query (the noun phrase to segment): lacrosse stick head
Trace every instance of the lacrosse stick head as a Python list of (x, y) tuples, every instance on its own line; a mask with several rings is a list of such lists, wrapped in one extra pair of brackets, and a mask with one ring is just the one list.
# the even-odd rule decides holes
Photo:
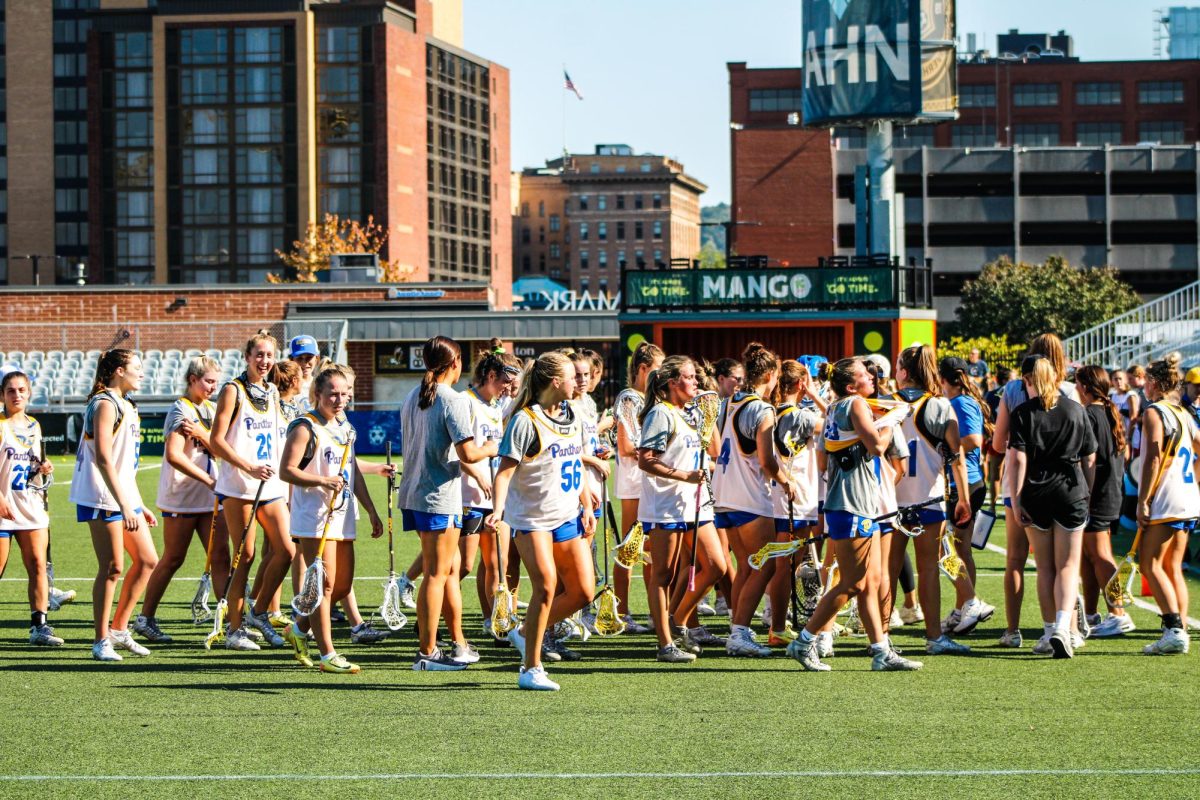
[(325, 571), (322, 559), (317, 557), (305, 572), (299, 591), (292, 599), (291, 606), (294, 612), (300, 616), (309, 616), (318, 609), (322, 602), (324, 593)]
[(1106, 601), (1115, 608), (1123, 608), (1127, 605), (1132, 603), (1132, 594), (1131, 589), (1135, 571), (1131, 562), (1127, 559), (1121, 562), (1117, 570), (1104, 586)]
[(900, 510), (895, 518), (895, 528), (909, 538), (916, 538), (924, 533), (924, 527), (920, 520), (919, 509), (912, 507), (908, 507)]
[(597, 599), (597, 609), (594, 628), (597, 634), (602, 637), (616, 636), (623, 632), (626, 626), (619, 613), (619, 601), (612, 587), (605, 585)]
[(769, 542), (748, 558), (748, 562), (753, 569), (760, 570), (767, 560), (774, 558), (790, 556), (800, 549), (801, 540), (792, 540), (787, 542)]
[(384, 593), (383, 600), (379, 609), (379, 615), (388, 629), (392, 631), (398, 631), (407, 624), (408, 619), (401, 609), (401, 599), (399, 586), (396, 578), (393, 574), (388, 582), (384, 584)]
[(641, 394), (632, 389), (625, 389), (618, 395), (614, 411), (618, 424), (624, 426), (627, 437), (631, 440), (636, 440), (640, 431), (638, 419), (645, 402)]
[(199, 585), (191, 603), (191, 612), (193, 624), (202, 624), (213, 618), (213, 614), (209, 602), (211, 590), (211, 575), (206, 571), (200, 578)]
[(628, 570), (642, 563), (647, 563), (643, 551), (645, 534), (640, 521), (635, 523), (626, 537), (615, 549), (615, 563)]
[(961, 577), (965, 570), (965, 564), (955, 549), (952, 536), (948, 533), (942, 537), (942, 546), (943, 554), (938, 563), (939, 568), (949, 580), (954, 581)]
[(492, 635), (496, 638), (503, 638), (511, 631), (516, 628), (519, 622), (514, 611), (515, 601), (502, 576), (501, 581), (494, 594), (492, 611), (489, 621), (489, 625)]
[(797, 569), (794, 576), (797, 594), (803, 601), (812, 598), (819, 598), (823, 593), (824, 588), (822, 584), (818, 565), (806, 560)]
[(213, 619), (213, 627), (209, 634), (205, 637), (204, 646), (206, 650), (210, 650), (213, 644), (221, 638), (224, 634), (224, 626), (227, 610), (227, 600), (223, 597), (218, 603)]
[(698, 414), (698, 424), (697, 429), (700, 435), (702, 446), (706, 450), (715, 432), (715, 428), (720, 409), (720, 397), (716, 392), (706, 391), (697, 395), (693, 402)]

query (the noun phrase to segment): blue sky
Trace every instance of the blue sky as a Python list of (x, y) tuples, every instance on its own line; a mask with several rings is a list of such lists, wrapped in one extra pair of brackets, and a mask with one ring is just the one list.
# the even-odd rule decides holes
[[(800, 0), (487, 0), (464, 0), (464, 36), (466, 49), (509, 67), (512, 81), (512, 161), (514, 168), (539, 165), (563, 151), (563, 63), (585, 99), (566, 98), (566, 145), (573, 152), (590, 152), (594, 143), (626, 143), (639, 152), (661, 153), (682, 160), (688, 172), (710, 186), (702, 201), (706, 206), (730, 199), (727, 61), (746, 61), (750, 67), (793, 66), (800, 64)], [(995, 50), (995, 34), (1014, 28), (1034, 32), (1054, 32), (1062, 28), (1074, 37), (1076, 54), (1089, 61), (1152, 58), (1154, 9), (1172, 5), (1166, 0), (959, 0), (958, 29), (964, 42), (966, 32), (976, 32), (981, 46)]]

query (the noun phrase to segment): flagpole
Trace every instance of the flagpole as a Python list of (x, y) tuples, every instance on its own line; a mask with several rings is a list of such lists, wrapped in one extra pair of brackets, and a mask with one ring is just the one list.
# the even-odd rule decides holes
[[(561, 91), (562, 97), (562, 150), (565, 169), (567, 152), (567, 102), (566, 93), (567, 89), (564, 81)], [(565, 61), (562, 66), (564, 76), (566, 76)]]

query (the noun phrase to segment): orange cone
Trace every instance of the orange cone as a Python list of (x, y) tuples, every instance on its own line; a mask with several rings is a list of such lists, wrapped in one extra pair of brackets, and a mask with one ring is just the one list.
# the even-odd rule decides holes
[(1141, 597), (1149, 597), (1153, 596), (1151, 588), (1144, 574), (1141, 574)]

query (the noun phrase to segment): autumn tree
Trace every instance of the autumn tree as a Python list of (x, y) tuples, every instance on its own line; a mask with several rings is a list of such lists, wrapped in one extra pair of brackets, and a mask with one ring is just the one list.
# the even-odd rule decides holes
[[(321, 221), (309, 221), (303, 239), (296, 240), (288, 252), (276, 250), (276, 254), (294, 276), (293, 278), (272, 274), (267, 276), (270, 283), (296, 282), (307, 283), (317, 282), (317, 272), (329, 268), (330, 257), (337, 254), (358, 253), (380, 254), (389, 233), (369, 215), (365, 223), (343, 218), (327, 213)], [(382, 281), (390, 283), (401, 282), (411, 279), (412, 270), (403, 268), (399, 263), (380, 258), (379, 265), (382, 272)]]

